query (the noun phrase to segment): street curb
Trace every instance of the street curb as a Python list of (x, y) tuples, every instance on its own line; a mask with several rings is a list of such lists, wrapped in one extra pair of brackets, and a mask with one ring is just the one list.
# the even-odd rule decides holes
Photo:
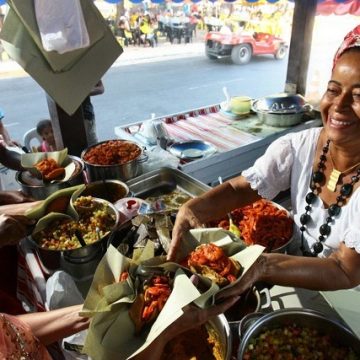
[[(204, 55), (204, 44), (200, 42), (193, 42), (195, 43), (183, 44), (177, 44), (163, 43), (154, 48), (146, 47), (125, 47), (124, 51), (114, 63), (112, 67), (126, 66), (127, 65), (142, 63), (147, 63), (170, 60), (176, 58), (183, 58), (195, 56), (200, 56)], [(6, 61), (0, 61), (0, 78), (24, 77), (29, 76), (21, 66), (11, 59)]]

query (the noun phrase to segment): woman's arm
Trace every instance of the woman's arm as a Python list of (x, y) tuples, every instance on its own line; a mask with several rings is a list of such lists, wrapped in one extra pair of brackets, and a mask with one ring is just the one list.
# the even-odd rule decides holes
[(79, 315), (83, 305), (76, 305), (61, 309), (44, 312), (32, 313), (16, 316), (22, 321), (29, 325), (35, 337), (37, 337), (42, 344), (47, 345), (66, 337), (88, 328), (90, 320)]
[(295, 256), (280, 254), (265, 254), (259, 258), (243, 277), (238, 285), (228, 290), (223, 291), (218, 297), (219, 299), (243, 293), (247, 289), (251, 287), (255, 282), (262, 281), (272, 284), (285, 286), (298, 287), (312, 290), (327, 291), (352, 288), (360, 284), (360, 255), (354, 250), (349, 248), (342, 242), (340, 248), (328, 258), (316, 258)]
[(174, 259), (183, 234), (187, 231), (192, 228), (200, 227), (211, 220), (219, 219), (235, 208), (241, 207), (260, 199), (258, 193), (252, 189), (247, 181), (244, 177), (240, 176), (215, 187), (204, 194), (185, 203), (180, 209), (177, 215), (176, 220), (172, 234), (172, 238), (171, 247), (168, 256), (169, 261)]

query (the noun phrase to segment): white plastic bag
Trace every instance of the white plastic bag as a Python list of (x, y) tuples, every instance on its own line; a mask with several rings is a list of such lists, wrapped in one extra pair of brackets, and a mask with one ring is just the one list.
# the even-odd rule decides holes
[(166, 167), (177, 168), (179, 164), (180, 160), (180, 159), (176, 157), (167, 151), (163, 150), (160, 146), (157, 146), (149, 150), (147, 150), (148, 159), (147, 161), (143, 163), (143, 173), (145, 173), (158, 169), (162, 167)]
[(90, 42), (80, 2), (80, 0), (35, 0), (35, 12), (43, 47), (45, 51), (56, 51), (61, 54), (71, 51), (89, 46)]
[[(46, 302), (50, 310), (57, 309), (73, 305), (82, 304), (84, 300), (73, 279), (70, 275), (63, 271), (57, 271), (47, 280), (46, 287)], [(85, 341), (87, 330), (84, 330), (80, 332), (63, 339), (62, 344), (63, 350), (63, 354), (66, 360), (81, 360), (88, 359), (88, 356), (81, 354), (81, 350), (77, 350), (77, 346), (82, 347)]]

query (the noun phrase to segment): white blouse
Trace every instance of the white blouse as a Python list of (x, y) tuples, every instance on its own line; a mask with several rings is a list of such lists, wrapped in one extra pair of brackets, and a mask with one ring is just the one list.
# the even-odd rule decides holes
[[(291, 194), (291, 202), (295, 225), (294, 229), (295, 239), (290, 252), (299, 253), (300, 241), (300, 217), (305, 211), (305, 195), (311, 191), (309, 187), (310, 183), (315, 151), (321, 128), (313, 128), (299, 132), (288, 134), (274, 141), (268, 148), (265, 154), (256, 161), (253, 166), (241, 173), (248, 181), (253, 189), (261, 196), (268, 199), (272, 199), (280, 192), (290, 188)], [(341, 213), (332, 219), (331, 226), (331, 233), (323, 244), (325, 250), (318, 256), (327, 257), (338, 248), (342, 240), (349, 248), (353, 248), (360, 254), (360, 188), (356, 188), (346, 205), (341, 207)], [(304, 237), (310, 249), (319, 237), (319, 227), (326, 222), (328, 214), (321, 199), (317, 197), (310, 212), (311, 220), (306, 226)]]

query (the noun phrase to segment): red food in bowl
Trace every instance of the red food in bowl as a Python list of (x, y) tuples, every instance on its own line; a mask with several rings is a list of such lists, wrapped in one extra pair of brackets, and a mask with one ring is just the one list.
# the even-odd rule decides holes
[(111, 140), (109, 141), (100, 143), (100, 144), (93, 146), (87, 150), (82, 159), (90, 164), (97, 165), (121, 165), (129, 162), (137, 158), (141, 155), (141, 148), (137, 145), (131, 142), (126, 141), (122, 140)]
[[(292, 238), (293, 232), (293, 221), (288, 212), (283, 208), (268, 200), (261, 199), (251, 204), (241, 208), (236, 209), (231, 212), (234, 222), (239, 228), (241, 233), (241, 237), (247, 245), (259, 244), (267, 248), (268, 252), (282, 247)], [(224, 218), (218, 221), (212, 222), (210, 226), (217, 226), (229, 230), (229, 220)]]

